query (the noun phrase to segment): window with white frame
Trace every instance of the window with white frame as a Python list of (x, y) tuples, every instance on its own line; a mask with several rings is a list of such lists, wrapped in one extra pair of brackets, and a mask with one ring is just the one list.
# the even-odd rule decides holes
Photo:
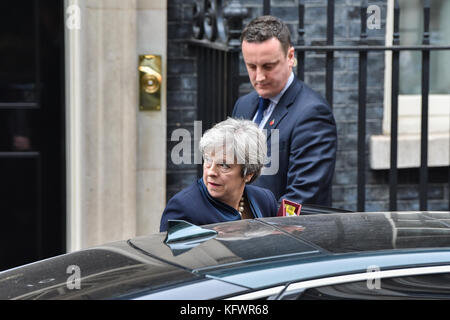
[[(421, 99), (421, 82), (422, 64), (421, 51), (400, 51), (400, 73), (398, 107), (398, 168), (412, 168), (420, 166)], [(432, 50), (430, 54), (430, 76), (428, 138), (428, 165), (432, 167), (447, 166), (450, 160), (449, 149), (450, 141), (449, 137), (450, 129), (450, 50)], [(390, 169), (391, 78), (392, 74), (392, 51), (386, 51), (385, 58), (385, 82), (383, 128), (383, 135), (371, 136), (370, 153), (370, 164), (372, 169)], [(423, 36), (423, 12), (424, 0), (399, 0), (400, 12), (400, 45), (421, 45)], [(450, 0), (430, 0), (430, 44), (450, 46)], [(386, 24), (386, 46), (392, 45), (394, 0), (388, 0)]]

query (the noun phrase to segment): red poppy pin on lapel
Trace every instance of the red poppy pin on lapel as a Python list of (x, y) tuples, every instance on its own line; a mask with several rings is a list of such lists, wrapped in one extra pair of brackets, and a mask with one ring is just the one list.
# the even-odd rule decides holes
[(271, 127), (274, 123), (274, 119), (272, 119), (269, 124)]

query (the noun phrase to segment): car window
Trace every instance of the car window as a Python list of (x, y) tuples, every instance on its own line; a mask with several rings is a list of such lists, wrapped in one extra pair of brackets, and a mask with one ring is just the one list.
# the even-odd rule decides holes
[(347, 299), (368, 299), (372, 300), (381, 299), (450, 299), (450, 273), (442, 273), (440, 274), (435, 274), (411, 276), (387, 278), (376, 280), (368, 280), (351, 282), (333, 285), (318, 287), (295, 291), (281, 296), (282, 300), (308, 300)]

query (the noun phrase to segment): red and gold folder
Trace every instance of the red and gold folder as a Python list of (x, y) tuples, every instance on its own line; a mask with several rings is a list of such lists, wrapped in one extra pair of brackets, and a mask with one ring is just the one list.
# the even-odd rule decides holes
[(302, 205), (295, 202), (284, 199), (283, 199), (278, 211), (277, 216), (291, 216), (300, 215)]

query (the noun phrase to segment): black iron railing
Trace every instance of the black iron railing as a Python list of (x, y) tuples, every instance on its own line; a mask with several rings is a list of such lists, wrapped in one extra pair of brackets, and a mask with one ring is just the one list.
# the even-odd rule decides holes
[[(367, 29), (367, 16), (368, 0), (362, 0), (360, 9), (361, 15), (361, 27), (359, 44), (350, 46), (334, 45), (334, 32), (335, 0), (327, 0), (327, 11), (326, 45), (305, 45), (305, 0), (298, 0), (298, 40), (294, 46), (297, 54), (297, 77), (303, 81), (305, 74), (305, 52), (325, 52), (325, 96), (330, 105), (333, 106), (334, 58), (335, 52), (348, 51), (357, 52), (359, 56), (358, 81), (358, 115), (357, 168), (357, 211), (365, 211), (366, 167), (366, 131), (367, 73), (368, 53), (378, 51), (392, 51), (391, 119), (389, 193), (389, 209), (393, 211), (397, 210), (398, 170), (397, 160), (398, 150), (398, 109), (400, 58), (400, 51), (420, 51), (422, 55), (422, 101), (420, 175), (419, 188), (419, 210), (427, 210), (428, 170), (428, 101), (430, 82), (430, 50), (450, 50), (450, 45), (431, 45), (429, 29), (430, 25), (430, 0), (424, 0), (424, 29), (421, 45), (408, 46), (400, 45), (400, 35), (399, 31), (400, 11), (398, 0), (394, 0), (393, 43), (389, 46), (368, 44)], [(243, 19), (247, 17), (248, 12), (238, 0), (229, 1), (223, 9), (221, 0), (202, 0), (196, 2), (194, 9), (194, 37), (189, 43), (197, 48), (198, 66), (198, 104), (199, 116), (203, 122), (203, 130), (224, 119), (231, 114), (234, 103), (238, 97), (240, 84), (248, 81), (247, 77), (240, 77), (239, 72), (239, 56), (240, 48), (239, 37)], [(271, 14), (270, 0), (262, 0), (263, 14)], [(450, 211), (450, 167), (449, 169), (449, 207)]]

